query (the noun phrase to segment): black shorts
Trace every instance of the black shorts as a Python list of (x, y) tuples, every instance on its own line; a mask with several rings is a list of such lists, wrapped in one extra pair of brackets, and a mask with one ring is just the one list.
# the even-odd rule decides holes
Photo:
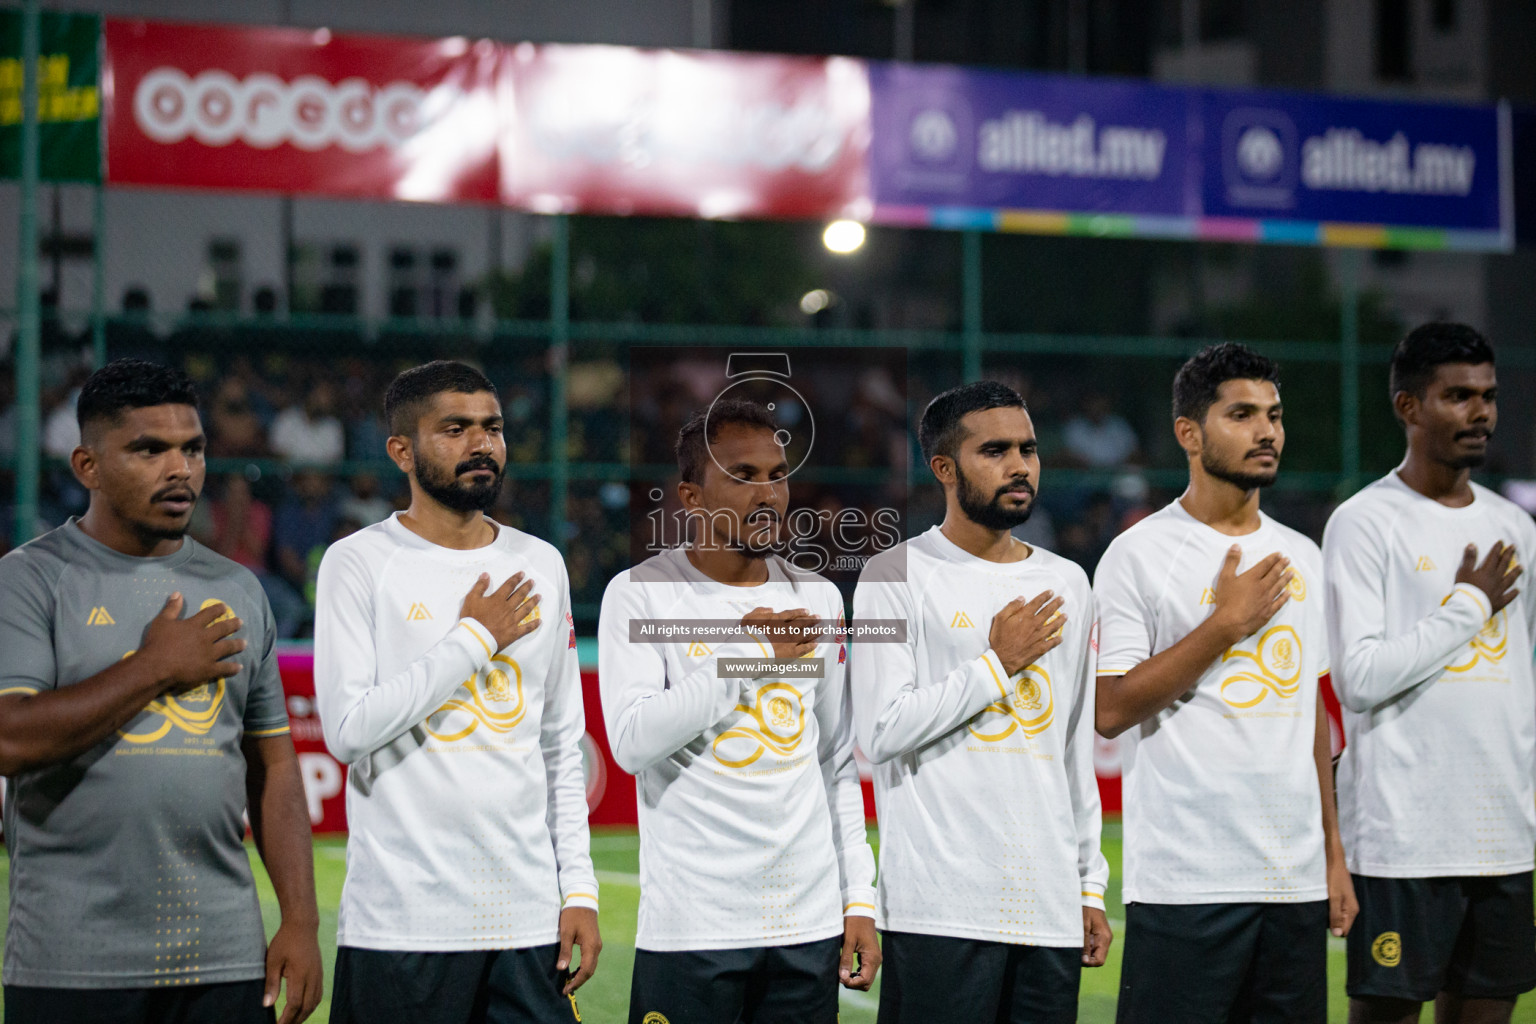
[(416, 1024), (569, 1024), (581, 1020), (575, 998), (561, 993), (569, 973), (556, 969), (559, 951), (557, 943), (520, 949), (422, 953), (338, 947), (330, 1024), (392, 1024), (401, 1020)]
[(878, 1024), (1072, 1024), (1077, 1020), (1082, 948), (1043, 947), (901, 932), (884, 932), (882, 938), (883, 965)]
[(1327, 1016), (1327, 972), (1328, 900), (1293, 903), (1240, 903), (1183, 905), (1134, 903), (1127, 905), (1125, 935), (1117, 1024), (1325, 1024)]
[(833, 937), (800, 944), (725, 950), (662, 951), (636, 950), (632, 981), (629, 1024), (732, 1024), (743, 1019), (759, 1024), (837, 1024), (841, 937)]
[(1427, 878), (1387, 878), (1353, 875), (1360, 911), (1348, 937), (1347, 994), (1353, 998), (1385, 998), (1424, 1002), (1444, 991), (1472, 998), (1508, 999), (1536, 988), (1536, 923), (1533, 919), (1533, 877), (1531, 871), (1511, 875)]
[(263, 978), (248, 981), (168, 987), (101, 989), (73, 989), (15, 986), (4, 987), (4, 1020), (9, 1024), (156, 1024), (171, 1020), (194, 1024), (271, 1024), (275, 1019), (275, 1009), (262, 1006), (265, 989)]

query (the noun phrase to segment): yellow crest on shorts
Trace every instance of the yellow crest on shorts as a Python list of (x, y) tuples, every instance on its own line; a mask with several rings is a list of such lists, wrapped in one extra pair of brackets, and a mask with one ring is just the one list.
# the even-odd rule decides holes
[(1384, 967), (1395, 967), (1400, 963), (1401, 955), (1401, 938), (1398, 932), (1388, 931), (1379, 935), (1373, 942), (1371, 948), (1371, 954), (1376, 963)]
[(659, 1012), (652, 1011), (646, 1014), (642, 1021), (642, 1024), (670, 1024), (669, 1019)]

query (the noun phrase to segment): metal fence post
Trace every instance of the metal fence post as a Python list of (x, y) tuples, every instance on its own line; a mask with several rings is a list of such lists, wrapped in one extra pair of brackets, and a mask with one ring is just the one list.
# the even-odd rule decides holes
[(17, 282), (18, 334), (15, 364), (16, 418), (16, 454), (13, 538), (16, 545), (32, 540), (38, 516), (40, 461), (40, 327), (37, 219), (40, 143), (38, 118), (40, 26), (39, 0), (26, 0), (23, 13), (23, 73), (20, 211), (19, 218), (19, 264)]
[(963, 378), (966, 383), (979, 380), (982, 374), (983, 321), (982, 317), (982, 238), (980, 231), (968, 228), (962, 234), (963, 257), (962, 266), (963, 317), (962, 322), (964, 351), (963, 356)]
[(107, 362), (107, 351), (105, 325), (105, 247), (104, 243), (105, 217), (105, 186), (99, 182), (94, 189), (93, 219), (91, 325), (93, 368), (100, 369)]
[(1355, 491), (1360, 473), (1361, 453), (1361, 433), (1359, 413), (1360, 381), (1359, 297), (1363, 252), (1357, 248), (1343, 251), (1341, 290), (1340, 413), (1341, 497)]
[(566, 549), (566, 532), (569, 477), (568, 427), (569, 413), (566, 373), (569, 360), (569, 220), (566, 214), (556, 214), (553, 220), (550, 296), (550, 324), (548, 368), (550, 375), (550, 453), (549, 536), (562, 554)]

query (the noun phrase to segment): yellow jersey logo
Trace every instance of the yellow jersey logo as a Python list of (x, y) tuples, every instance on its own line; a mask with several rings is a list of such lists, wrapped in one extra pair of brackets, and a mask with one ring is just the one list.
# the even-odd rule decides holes
[(88, 615), (86, 625), (110, 625), (115, 624), (115, 621), (104, 606), (97, 606), (92, 608)]
[(1231, 648), (1222, 655), (1222, 662), (1235, 661), (1243, 667), (1222, 680), (1220, 687), (1221, 698), (1232, 707), (1240, 709), (1250, 708), (1262, 703), (1271, 693), (1280, 699), (1294, 698), (1300, 687), (1302, 664), (1302, 645), (1294, 628), (1288, 624), (1270, 628), (1261, 635), (1254, 650)]
[(974, 628), (974, 624), (969, 617), (964, 611), (957, 611), (951, 621), (951, 628)]
[(1009, 691), (1005, 697), (989, 705), (973, 719), (967, 730), (974, 736), (986, 742), (1000, 742), (1019, 730), (1028, 739), (1045, 731), (1052, 723), (1054, 716), (1053, 690), (1049, 673), (1041, 666), (1033, 663), (1011, 678)]
[[(157, 742), (176, 728), (192, 736), (203, 736), (209, 733), (217, 721), (226, 695), (226, 680), (221, 678), (209, 683), (203, 683), (181, 692), (167, 693), (149, 702), (143, 710), (158, 719), (151, 718), (142, 724), (132, 723), (117, 732), (119, 736), (130, 743), (142, 745)], [(235, 617), (227, 603), (211, 597), (200, 604), (199, 611), (222, 604), (224, 611), (214, 621), (218, 623)], [(136, 652), (130, 651), (124, 659)]]
[(694, 642), (689, 645), (686, 653), (688, 658), (701, 658), (710, 656), (713, 652), (707, 645), (701, 642)]
[(752, 764), (768, 751), (786, 757), (795, 751), (805, 731), (806, 711), (800, 691), (789, 683), (775, 680), (759, 687), (751, 705), (739, 704), (735, 710), (748, 716), (745, 720), (719, 734), (711, 745), (717, 761), (726, 767), (739, 768)]
[(1438, 568), (1433, 561), (1427, 556), (1420, 556), (1417, 560), (1415, 567), (1415, 571), (1420, 572), (1427, 572), (1434, 571)]
[(642, 1021), (642, 1024), (670, 1024), (669, 1018), (658, 1012), (653, 1011), (646, 1014)]
[(1384, 967), (1392, 968), (1399, 965), (1401, 958), (1401, 938), (1398, 932), (1392, 931), (1386, 931), (1376, 937), (1371, 946), (1371, 954), (1376, 963)]
[(487, 669), (460, 684), (468, 697), (455, 696), (432, 713), (424, 724), (425, 730), (436, 739), (450, 743), (467, 737), (483, 726), (495, 733), (508, 733), (523, 720), (527, 711), (522, 671), (518, 662), (505, 654), (496, 654)]
[[(159, 720), (150, 719), (142, 724), (131, 723), (118, 731), (118, 736), (132, 744), (144, 745), (156, 742), (170, 733), (173, 728), (179, 728), (190, 735), (199, 736), (206, 735), (216, 722), (226, 691), (226, 681), (222, 678), (211, 684), (204, 683), (180, 693), (168, 693), (149, 702), (143, 710), (147, 714), (159, 716)], [(122, 658), (131, 657), (136, 651), (130, 650)]]
[(429, 621), (434, 618), (424, 604), (418, 602), (411, 605), (408, 611), (407, 620), (411, 622)]
[(1292, 569), (1291, 574), (1287, 582), (1287, 589), (1292, 599), (1298, 601), (1304, 601), (1307, 595), (1307, 587), (1304, 579), (1298, 571)]
[(1471, 670), (1482, 662), (1496, 663), (1502, 661), (1507, 651), (1507, 612), (1502, 609), (1492, 617), (1488, 619), (1456, 660), (1444, 666), (1448, 672), (1463, 673)]
[(541, 619), (540, 605), (534, 605), (530, 612), (519, 621), (518, 625)]
[(1199, 603), (1202, 606), (1215, 604), (1215, 597), (1213, 589), (1209, 587), (1204, 587), (1201, 596)]

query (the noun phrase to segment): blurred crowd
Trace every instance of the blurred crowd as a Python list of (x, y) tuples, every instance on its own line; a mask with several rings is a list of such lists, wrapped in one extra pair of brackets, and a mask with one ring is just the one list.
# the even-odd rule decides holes
[[(197, 539), (255, 572), (269, 595), (282, 637), (304, 637), (311, 627), (314, 577), (326, 546), (403, 508), (410, 497), (403, 477), (387, 457), (381, 395), (396, 372), (434, 357), (462, 358), (478, 364), (498, 386), (507, 422), (508, 479), (493, 515), (502, 522), (552, 540), (548, 347), (541, 338), (403, 333), (366, 338), (336, 330), (295, 330), (282, 322), (248, 318), (228, 326), (198, 316), (165, 333), (155, 331), (144, 297), (130, 293), (108, 329), (108, 352), (181, 365), (200, 386), (210, 473), (191, 531)], [(646, 554), (655, 537), (648, 516), (677, 514), (673, 441), (689, 413), (706, 406), (721, 389), (726, 349), (641, 349), (576, 341), (566, 368), (568, 485), (563, 537), (578, 619), (591, 619), (608, 579)], [(819, 513), (817, 531), (806, 542), (847, 553), (848, 540), (827, 533), (838, 512), (894, 509), (901, 536), (913, 536), (943, 519), (942, 493), (921, 464), (914, 423), (931, 396), (960, 380), (953, 354), (857, 356), (808, 349), (794, 352), (793, 386), (804, 401), (815, 450), (794, 478), (790, 505)], [(1045, 472), (1035, 514), (1017, 534), (1081, 563), (1090, 573), (1113, 537), (1175, 495), (1149, 487), (1143, 468), (1169, 462), (1166, 451), (1147, 452), (1150, 418), (1118, 404), (1114, 381), (1084, 380), (1039, 360), (1032, 375), (1003, 364), (986, 371), (1024, 393), (1034, 416)], [(46, 455), (39, 526), (44, 529), (84, 510), (88, 497), (64, 463), (79, 439), (73, 410), (90, 362), (89, 332), (71, 332), (45, 315), (42, 449)], [(1318, 532), (1327, 503), (1295, 493), (1276, 496), (1294, 526)], [(0, 368), (0, 458), (14, 454), (14, 389), (11, 375)], [(851, 586), (862, 557), (828, 567), (834, 581)]]

